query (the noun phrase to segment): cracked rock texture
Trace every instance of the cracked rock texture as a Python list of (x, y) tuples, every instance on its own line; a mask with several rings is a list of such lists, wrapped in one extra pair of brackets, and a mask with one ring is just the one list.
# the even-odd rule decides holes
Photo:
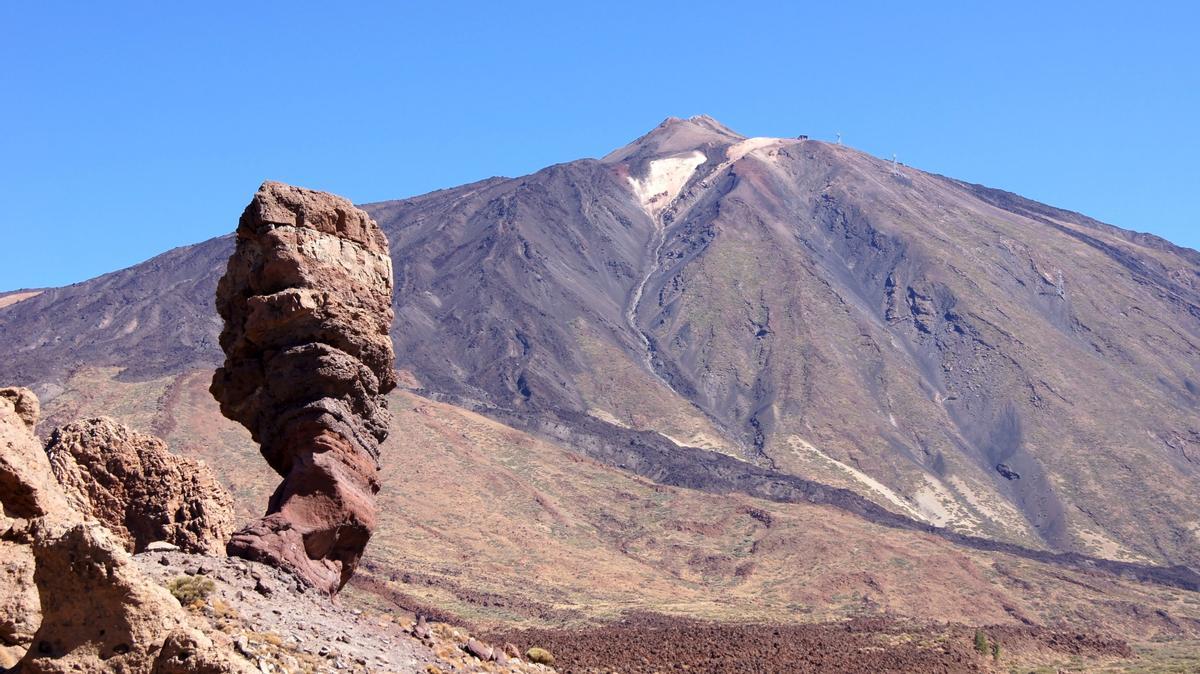
[(0, 389), (0, 454), (0, 490), (4, 519), (9, 527), (19, 524), (18, 520), (27, 520), (46, 517), (56, 522), (62, 522), (69, 516), (71, 509), (51, 471), (49, 462), (40, 442), (32, 432), (37, 420), (37, 399), (29, 389)]
[[(141, 494), (146, 502), (155, 493), (163, 504), (200, 497), (195, 490), (179, 492), (177, 483), (163, 482), (161, 466), (173, 466), (177, 474), (198, 469), (190, 462), (175, 462), (159, 440), (131, 432), (107, 420), (88, 420), (57, 431), (53, 461), (32, 432), (37, 423), (38, 400), (28, 389), (0, 389), (0, 582), (0, 668), (16, 665), (22, 674), (61, 672), (107, 672), (167, 674), (208, 674), (249, 672), (244, 661), (233, 656), (229, 644), (217, 644), (196, 628), (180, 605), (165, 589), (149, 580), (132, 563), (125, 534), (153, 530), (153, 512), (143, 507), (121, 510), (120, 537), (106, 528), (106, 517), (117, 511), (93, 512), (90, 495), (76, 490), (119, 475), (123, 490), (117, 495)], [(72, 464), (71, 498), (55, 476), (74, 456), (86, 456), (92, 460)], [(108, 442), (99, 443), (84, 430), (105, 429)], [(113, 503), (137, 503), (136, 499), (114, 498)]]
[(189, 552), (220, 553), (234, 530), (233, 500), (204, 463), (172, 454), (161, 439), (132, 430), (110, 419), (101, 417), (73, 422), (54, 431), (46, 447), (52, 469), (72, 505), (86, 517), (101, 521), (118, 537), (128, 551), (142, 551), (151, 543), (163, 540)]
[(40, 403), (35, 394), (27, 388), (19, 387), (0, 388), (0, 398), (6, 401), (12, 407), (12, 411), (27, 427), (30, 432), (34, 431), (40, 415)]
[(10, 666), (18, 659), (32, 639), (40, 620), (39, 599), (34, 583), (34, 559), (29, 545), (32, 539), (31, 522), (43, 519), (57, 523), (65, 523), (71, 515), (71, 510), (54, 480), (46, 456), (32, 430), (37, 421), (38, 400), (30, 390), (21, 388), (0, 388), (0, 666)]
[(32, 547), (37, 564), (35, 578), (41, 597), (42, 621), (30, 649), (19, 665), (21, 674), (46, 674), (64, 672), (111, 672), (159, 674), (206, 674), (250, 672), (246, 661), (233, 655), (229, 643), (219, 646), (193, 626), (187, 613), (166, 589), (151, 581), (139, 571), (119, 540), (101, 524), (92, 522), (73, 525), (60, 534), (37, 535)]
[(392, 322), (392, 267), (385, 235), (368, 215), (341, 197), (273, 182), (264, 182), (239, 221), (236, 247), (217, 289), (217, 308), (225, 323), (219, 340), (226, 355), (224, 366), (215, 373), (211, 389), (225, 416), (247, 426), (271, 467), (285, 478), (270, 500), (266, 517), (236, 533), (228, 547), (230, 554), (290, 569), (314, 587), (331, 594), (337, 592), (351, 576), (375, 526), (379, 444), (386, 438), (389, 418), (383, 394), (395, 387), (394, 357), (389, 332)]

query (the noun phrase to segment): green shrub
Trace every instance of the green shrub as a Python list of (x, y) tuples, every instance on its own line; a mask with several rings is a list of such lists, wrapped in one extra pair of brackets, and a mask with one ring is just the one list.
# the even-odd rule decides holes
[(980, 629), (976, 629), (974, 637), (974, 647), (976, 651), (982, 655), (987, 655), (990, 649), (989, 648), (988, 640), (986, 634)]
[(537, 647), (532, 647), (526, 651), (526, 659), (530, 662), (549, 666), (554, 664), (554, 658), (552, 654), (545, 649)]
[(210, 579), (200, 576), (183, 576), (172, 579), (168, 584), (167, 588), (183, 606), (189, 606), (206, 599), (215, 590), (215, 583)]
[(991, 645), (991, 652), (994, 660), (998, 661), (1000, 657), (1000, 644), (997, 642), (993, 642)]

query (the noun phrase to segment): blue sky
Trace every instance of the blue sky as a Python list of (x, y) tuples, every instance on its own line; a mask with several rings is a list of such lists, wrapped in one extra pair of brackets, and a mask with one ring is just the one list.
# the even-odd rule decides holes
[(133, 264), (169, 248), (229, 232), (260, 181), (270, 178), (341, 193), (358, 202), (405, 197), (494, 175), (520, 175), (557, 162), (603, 154), (654, 127), (663, 117), (708, 113), (743, 134), (828, 137), (841, 130), (847, 144), (930, 171), (987, 184), (1200, 249), (1200, 3), (1011, 2), (685, 3), (398, 3), (215, 2), (195, 3), (46, 2), (0, 4), (0, 289), (66, 284)]

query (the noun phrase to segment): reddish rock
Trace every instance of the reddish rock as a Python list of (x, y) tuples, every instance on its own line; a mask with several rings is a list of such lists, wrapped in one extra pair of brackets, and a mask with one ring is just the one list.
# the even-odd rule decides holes
[(233, 530), (233, 500), (204, 463), (172, 454), (164, 442), (155, 437), (134, 431), (108, 418), (92, 418), (71, 423), (54, 431), (45, 449), (53, 471), (72, 505), (86, 517), (101, 521), (120, 538), (128, 551), (140, 552), (153, 542), (166, 541), (184, 551), (205, 554), (221, 554)]
[(4, 517), (12, 525), (18, 520), (29, 520), (46, 517), (61, 522), (70, 517), (72, 510), (53, 474), (47, 457), (39, 441), (31, 432), (37, 420), (37, 399), (30, 390), (9, 388), (0, 393), (0, 502)]
[(236, 249), (217, 288), (217, 308), (225, 323), (220, 340), (227, 361), (215, 374), (211, 389), (225, 416), (247, 426), (269, 464), (285, 479), (270, 500), (266, 517), (236, 533), (228, 547), (228, 553), (290, 569), (307, 583), (332, 595), (349, 580), (375, 526), (379, 444), (386, 438), (389, 419), (384, 394), (396, 386), (390, 328), (392, 321), (392, 270), (386, 238), (373, 220), (342, 197), (271, 182), (264, 183), (239, 220)]
[(418, 616), (417, 620), (412, 630), (412, 634), (416, 637), (423, 640), (429, 640), (432, 636), (432, 631), (427, 622), (424, 616)]

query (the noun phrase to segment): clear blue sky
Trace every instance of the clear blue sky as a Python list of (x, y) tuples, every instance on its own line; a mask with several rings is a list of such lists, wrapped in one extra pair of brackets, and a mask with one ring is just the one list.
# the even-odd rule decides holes
[(744, 3), (544, 3), (70, 2), (47, 1), (0, 4), (0, 289), (66, 284), (135, 263), (169, 248), (229, 232), (261, 179), (270, 178), (341, 193), (360, 203), (403, 197), (495, 175), (521, 175), (555, 162), (603, 154), (650, 129), (668, 115), (710, 114), (743, 134), (831, 136), (841, 130), (847, 144), (921, 168), (1011, 191), (1200, 248), (1200, 3), (1012, 2)]

